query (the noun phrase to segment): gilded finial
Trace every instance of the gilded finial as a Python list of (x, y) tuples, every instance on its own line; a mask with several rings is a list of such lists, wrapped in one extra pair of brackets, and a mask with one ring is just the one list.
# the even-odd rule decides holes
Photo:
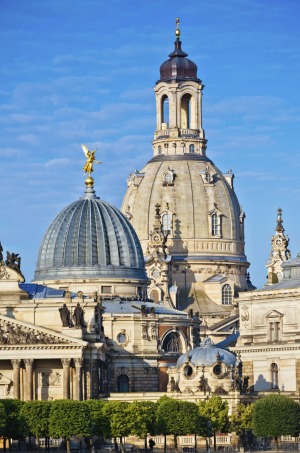
[(90, 176), (93, 171), (93, 167), (94, 163), (99, 164), (101, 163), (101, 161), (97, 161), (95, 156), (96, 150), (97, 149), (93, 150), (90, 151), (86, 146), (82, 144), (82, 148), (86, 158), (86, 162), (83, 168), (84, 174), (88, 173), (90, 175), (86, 178), (85, 183), (87, 187), (92, 187), (94, 182), (94, 179)]
[(180, 20), (177, 16), (176, 21), (176, 29), (175, 34), (177, 39), (181, 38), (180, 37), (180, 30), (179, 28)]

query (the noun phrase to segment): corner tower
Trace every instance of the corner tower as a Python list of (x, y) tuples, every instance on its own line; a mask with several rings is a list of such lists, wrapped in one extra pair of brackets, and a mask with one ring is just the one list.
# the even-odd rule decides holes
[[(233, 185), (234, 176), (231, 170), (223, 174), (206, 155), (206, 146), (207, 142), (202, 124), (202, 95), (203, 85), (197, 74), (197, 66), (182, 49), (178, 19), (177, 18), (175, 48), (160, 68), (160, 77), (154, 89), (156, 100), (156, 126), (153, 143), (154, 156), (143, 169), (130, 175), (127, 182), (128, 188), (123, 201), (122, 210), (135, 228), (142, 246), (148, 275), (151, 280), (148, 295), (155, 301), (162, 301), (166, 304), (183, 309), (192, 308), (207, 319), (227, 317), (231, 313), (234, 293), (247, 289), (246, 273), (249, 265), (244, 252), (244, 221), (245, 215), (237, 199)], [(160, 231), (156, 230), (160, 223)]]

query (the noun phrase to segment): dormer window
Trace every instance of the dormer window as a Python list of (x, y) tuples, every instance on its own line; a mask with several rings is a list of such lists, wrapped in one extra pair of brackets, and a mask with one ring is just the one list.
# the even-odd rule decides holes
[(225, 284), (222, 288), (222, 305), (231, 305), (232, 303), (232, 289), (230, 285), (229, 284)]
[(162, 229), (164, 236), (166, 236), (172, 232), (172, 214), (169, 212), (167, 212), (162, 215)]
[(195, 148), (194, 144), (190, 144), (189, 147), (189, 151), (190, 153), (194, 153), (195, 152)]
[(222, 236), (222, 214), (218, 209), (216, 204), (214, 204), (214, 209), (213, 209), (208, 213), (209, 217), (210, 225), (210, 233), (212, 237), (216, 237), (221, 238)]

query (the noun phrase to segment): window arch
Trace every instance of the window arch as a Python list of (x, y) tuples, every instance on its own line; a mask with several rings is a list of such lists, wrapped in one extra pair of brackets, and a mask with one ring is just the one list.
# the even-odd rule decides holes
[(195, 152), (195, 148), (194, 144), (190, 144), (189, 147), (189, 151), (190, 153), (194, 153)]
[(278, 365), (276, 363), (272, 363), (270, 368), (271, 372), (271, 388), (273, 389), (277, 389), (278, 387)]
[(120, 392), (125, 393), (129, 392), (129, 380), (128, 376), (124, 374), (120, 374), (117, 379), (117, 391)]
[(167, 95), (164, 95), (161, 99), (161, 122), (163, 123), (167, 123), (168, 126), (169, 124), (169, 99)]
[(162, 348), (165, 352), (176, 353), (181, 353), (182, 351), (181, 343), (179, 334), (176, 332), (171, 332), (166, 335), (166, 336), (163, 342)]
[(162, 230), (164, 235), (170, 234), (172, 231), (172, 214), (169, 212), (167, 212), (162, 215), (162, 220), (161, 218), (162, 224)]
[(232, 289), (230, 285), (229, 284), (225, 284), (222, 288), (222, 304), (225, 305), (231, 305), (232, 303)]

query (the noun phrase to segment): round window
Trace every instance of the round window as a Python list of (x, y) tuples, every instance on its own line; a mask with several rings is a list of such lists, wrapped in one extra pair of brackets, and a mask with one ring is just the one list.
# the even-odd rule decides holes
[(173, 175), (170, 173), (166, 173), (164, 176), (164, 181), (167, 183), (172, 183), (173, 181)]
[(213, 373), (217, 376), (220, 376), (222, 373), (222, 365), (218, 364), (216, 364), (213, 369)]
[(127, 341), (127, 336), (123, 333), (119, 333), (117, 337), (117, 340), (119, 344), (125, 344)]
[(156, 279), (160, 277), (160, 273), (159, 269), (155, 268), (152, 272), (152, 277)]
[(189, 365), (187, 365), (184, 369), (184, 374), (186, 378), (190, 378), (193, 374), (193, 368)]

